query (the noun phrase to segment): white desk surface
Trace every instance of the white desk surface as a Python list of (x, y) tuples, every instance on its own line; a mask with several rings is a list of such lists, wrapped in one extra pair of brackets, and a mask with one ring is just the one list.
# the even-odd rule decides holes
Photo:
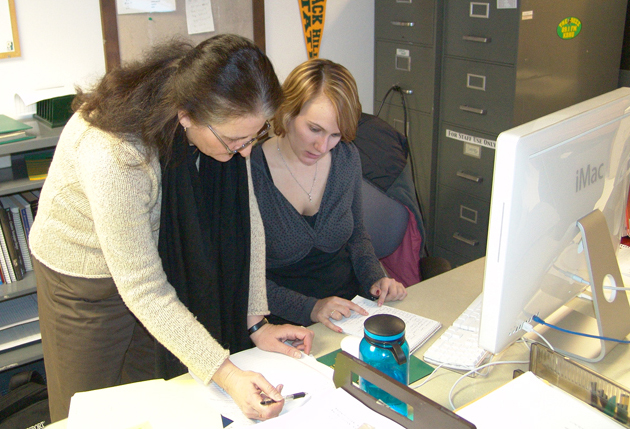
[[(421, 359), (425, 351), (482, 291), (485, 257), (472, 262), (408, 288), (408, 296), (404, 301), (389, 303), (391, 306), (442, 322), (443, 327), (414, 354)], [(459, 407), (488, 393), (512, 379), (512, 374), (515, 369), (528, 370), (528, 364), (512, 365), (495, 365), (487, 377), (466, 378), (457, 385), (453, 395), (454, 406)], [(614, 348), (601, 362), (594, 364), (580, 362), (624, 386), (630, 386), (630, 351), (628, 345), (621, 344)], [(461, 374), (441, 368), (428, 383), (421, 387), (417, 391), (444, 406), (449, 407), (448, 395), (453, 384), (459, 379)], [(344, 336), (333, 332), (321, 324), (317, 324), (310, 327), (315, 333), (312, 354), (317, 357), (338, 349)], [(521, 343), (512, 345), (493, 361), (527, 361), (530, 355), (526, 347)], [(66, 427), (65, 420), (47, 427), (53, 429), (62, 429)]]

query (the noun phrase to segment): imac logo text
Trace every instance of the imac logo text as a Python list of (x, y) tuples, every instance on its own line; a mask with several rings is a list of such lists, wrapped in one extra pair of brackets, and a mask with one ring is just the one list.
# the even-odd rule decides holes
[(576, 193), (599, 180), (604, 178), (604, 163), (600, 163), (599, 167), (591, 167), (590, 164), (576, 171), (575, 186), (575, 191)]

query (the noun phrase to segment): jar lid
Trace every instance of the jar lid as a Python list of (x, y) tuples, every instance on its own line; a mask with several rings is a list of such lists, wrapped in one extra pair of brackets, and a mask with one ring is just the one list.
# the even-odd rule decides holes
[(367, 318), (364, 323), (364, 334), (369, 337), (379, 341), (394, 341), (404, 336), (405, 330), (405, 322), (397, 316), (386, 314), (379, 314)]

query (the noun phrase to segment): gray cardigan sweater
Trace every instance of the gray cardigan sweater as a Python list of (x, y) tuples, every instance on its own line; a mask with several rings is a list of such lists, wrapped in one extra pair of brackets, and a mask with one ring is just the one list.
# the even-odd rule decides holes
[[(266, 168), (262, 147), (255, 147), (251, 156), (253, 182), (266, 232), (267, 268), (277, 268), (289, 265), (303, 259), (315, 247), (327, 253), (336, 252), (347, 243), (353, 268), (366, 296), (373, 283), (386, 276), (375, 254), (371, 241), (363, 223), (361, 192), (361, 165), (358, 151), (354, 144), (341, 142), (331, 152), (332, 159), (330, 171), (314, 229), (307, 223), (276, 187)], [(303, 325), (312, 325), (310, 315), (317, 299), (280, 286), (267, 279), (269, 307), (273, 314)]]

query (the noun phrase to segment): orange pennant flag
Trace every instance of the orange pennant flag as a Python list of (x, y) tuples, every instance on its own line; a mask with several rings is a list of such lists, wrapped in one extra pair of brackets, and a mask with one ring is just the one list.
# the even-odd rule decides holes
[(323, 33), (325, 16), (326, 0), (298, 0), (300, 11), (308, 58), (318, 58), (320, 45)]

